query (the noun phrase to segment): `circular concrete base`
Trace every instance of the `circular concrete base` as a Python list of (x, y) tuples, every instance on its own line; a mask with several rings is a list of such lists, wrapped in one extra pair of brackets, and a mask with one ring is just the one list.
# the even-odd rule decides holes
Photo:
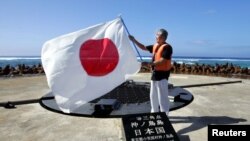
[[(146, 82), (135, 82), (131, 80), (124, 83), (110, 92), (101, 97), (81, 106), (72, 112), (70, 113), (65, 113), (61, 111), (56, 102), (51, 91), (40, 99), (41, 106), (51, 111), (63, 114), (75, 116), (93, 117), (108, 118), (121, 117), (130, 114), (149, 113), (151, 108), (150, 103), (149, 95), (150, 87), (150, 83)], [(174, 87), (170, 83), (169, 88), (170, 111), (178, 109), (183, 107), (191, 103), (193, 99), (193, 95), (185, 89), (178, 87)], [(99, 110), (97, 107), (100, 106), (103, 101), (111, 101), (115, 101), (115, 105), (109, 105), (108, 109)]]

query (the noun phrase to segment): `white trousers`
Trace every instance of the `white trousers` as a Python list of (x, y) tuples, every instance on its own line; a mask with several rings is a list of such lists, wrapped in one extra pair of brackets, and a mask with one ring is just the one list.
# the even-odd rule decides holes
[(150, 98), (151, 106), (151, 113), (155, 112), (159, 112), (159, 107), (160, 105), (160, 110), (161, 112), (165, 112), (168, 116), (169, 110), (169, 106), (168, 89), (168, 81), (165, 79), (158, 81), (153, 81), (151, 80)]

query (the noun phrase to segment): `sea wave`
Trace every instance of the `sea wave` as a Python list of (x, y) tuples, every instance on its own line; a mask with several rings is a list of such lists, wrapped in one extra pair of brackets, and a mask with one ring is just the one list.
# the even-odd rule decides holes
[(180, 61), (178, 60), (186, 61), (197, 62), (201, 60), (199, 59), (188, 59), (176, 58), (171, 59), (174, 61)]
[(39, 60), (42, 58), (40, 57), (0, 57), (1, 62), (2, 61), (6, 61), (5, 60), (7, 61), (16, 60)]
[(175, 63), (180, 64), (185, 64), (183, 63), (190, 65), (194, 65), (196, 63), (188, 62), (178, 61)]
[(173, 60), (177, 60), (192, 61), (196, 62), (201, 61), (225, 61), (232, 62), (239, 61), (246, 62), (250, 61), (250, 59), (228, 59), (214, 58), (199, 58), (201, 59), (193, 58), (174, 58), (173, 56)]
[[(191, 64), (189, 65), (198, 64), (202, 64), (213, 65), (220, 64), (222, 65), (228, 63), (239, 66), (244, 67), (250, 68), (250, 58), (226, 58), (208, 57), (173, 57), (172, 60), (173, 61), (179, 64)], [(152, 57), (148, 56), (143, 56), (142, 58), (142, 62), (150, 62)], [(137, 59), (140, 61), (140, 60), (139, 56)]]

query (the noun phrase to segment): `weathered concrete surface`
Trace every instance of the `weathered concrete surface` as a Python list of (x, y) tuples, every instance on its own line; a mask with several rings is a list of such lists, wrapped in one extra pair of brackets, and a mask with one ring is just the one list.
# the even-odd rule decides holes
[[(73, 140), (76, 141), (114, 141), (123, 140), (121, 132), (121, 118), (109, 119), (91, 118), (68, 116), (54, 113), (43, 108), (38, 104), (29, 104), (25, 105), (20, 105), (13, 109), (6, 109), (0, 106), (0, 141), (58, 141), (56, 140), (65, 141)], [(250, 114), (249, 110), (250, 104), (250, 80), (242, 80), (244, 82), (240, 83), (212, 86), (188, 88), (187, 90), (193, 94), (194, 100), (190, 105), (175, 111), (171, 111), (169, 117), (173, 126), (181, 140), (186, 141), (203, 141), (207, 140), (207, 124), (250, 124)], [(31, 77), (25, 77), (5, 79), (0, 79), (0, 102), (17, 100), (32, 99), (40, 98), (49, 91), (45, 76), (35, 76)], [(201, 76), (189, 75), (173, 74), (169, 81), (176, 86), (193, 84), (219, 82), (226, 81), (239, 80), (239, 79), (216, 77)], [(141, 81), (150, 81), (150, 74), (141, 73), (133, 77), (134, 80)]]

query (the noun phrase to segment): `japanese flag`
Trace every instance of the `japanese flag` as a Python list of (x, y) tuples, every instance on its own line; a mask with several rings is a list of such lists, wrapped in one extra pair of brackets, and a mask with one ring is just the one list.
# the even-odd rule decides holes
[(97, 25), (61, 36), (48, 41), (43, 46), (41, 56), (42, 63), (46, 74), (48, 85), (55, 97), (56, 102), (61, 110), (66, 113), (70, 113), (82, 105), (107, 93), (124, 82), (129, 76), (138, 72), (141, 64), (137, 60), (135, 53), (130, 44), (120, 17), (112, 21)]

